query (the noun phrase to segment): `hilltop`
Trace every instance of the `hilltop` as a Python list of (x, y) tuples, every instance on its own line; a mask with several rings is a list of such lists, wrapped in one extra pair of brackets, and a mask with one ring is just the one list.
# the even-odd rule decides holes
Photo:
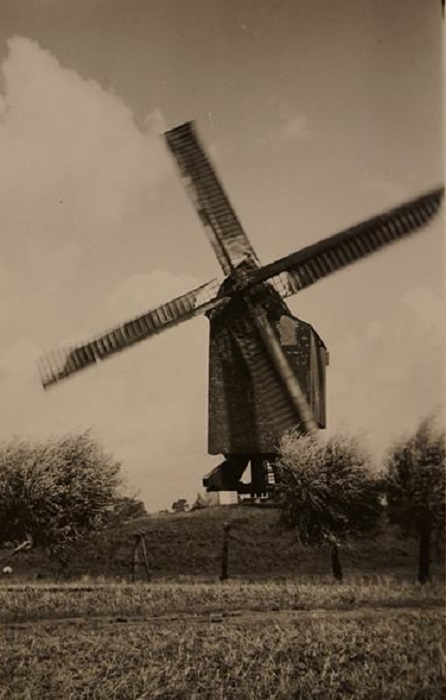
[[(299, 546), (290, 532), (284, 532), (279, 527), (277, 510), (271, 507), (246, 505), (212, 507), (186, 513), (164, 513), (131, 520), (118, 527), (108, 529), (83, 542), (69, 564), (67, 575), (77, 577), (86, 575), (129, 579), (135, 533), (142, 528), (145, 532), (149, 564), (154, 579), (180, 579), (184, 577), (217, 578), (220, 572), (223, 526), (226, 521), (231, 525), (229, 556), (229, 572), (231, 577), (264, 579), (320, 575), (330, 575), (330, 564), (327, 551)], [(412, 579), (416, 573), (417, 543), (412, 540), (407, 541), (399, 538), (395, 530), (386, 527), (377, 538), (359, 541), (342, 553), (345, 575), (395, 575)], [(19, 577), (52, 576), (57, 568), (41, 552), (31, 551), (13, 560), (14, 574)], [(441, 572), (440, 556), (434, 556), (433, 573), (437, 575)], [(144, 570), (140, 565), (137, 577), (144, 578)]]

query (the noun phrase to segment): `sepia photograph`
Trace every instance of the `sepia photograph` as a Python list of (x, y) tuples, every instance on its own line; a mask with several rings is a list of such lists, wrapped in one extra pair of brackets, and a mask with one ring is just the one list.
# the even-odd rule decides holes
[(439, 0), (0, 0), (0, 698), (17, 700), (440, 700), (446, 696), (445, 576), (445, 485), (444, 4)]

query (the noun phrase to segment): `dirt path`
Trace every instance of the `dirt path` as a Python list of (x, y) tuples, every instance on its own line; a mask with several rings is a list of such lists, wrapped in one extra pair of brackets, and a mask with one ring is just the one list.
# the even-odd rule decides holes
[(304, 619), (347, 618), (370, 618), (405, 615), (427, 612), (434, 612), (438, 614), (438, 618), (444, 620), (445, 608), (441, 605), (431, 605), (423, 607), (361, 607), (347, 610), (331, 609), (265, 611), (237, 611), (213, 612), (197, 614), (181, 613), (164, 616), (142, 616), (138, 617), (124, 616), (95, 616), (63, 617), (58, 618), (44, 617), (33, 620), (12, 621), (0, 623), (0, 628), (4, 630), (25, 630), (35, 627), (51, 628), (61, 626), (70, 626), (81, 627), (85, 626), (100, 627), (107, 625), (152, 625), (159, 626), (177, 624), (220, 624), (245, 627), (267, 624), (292, 625)]

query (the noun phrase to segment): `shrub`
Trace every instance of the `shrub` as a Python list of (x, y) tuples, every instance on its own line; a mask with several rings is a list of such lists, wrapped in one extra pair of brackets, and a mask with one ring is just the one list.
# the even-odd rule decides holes
[(339, 547), (350, 539), (374, 531), (382, 508), (378, 478), (372, 472), (369, 458), (365, 449), (357, 438), (341, 435), (330, 438), (325, 442), (314, 436), (303, 436), (290, 432), (281, 441), (279, 458), (277, 463), (279, 480), (278, 489), (278, 502), (281, 522), (288, 528), (295, 530), (298, 541), (308, 545), (329, 545), (331, 549), (332, 569), (335, 578), (342, 579), (342, 569), (339, 557)]
[(97, 529), (107, 521), (107, 513), (116, 496), (120, 480), (119, 476), (120, 466), (111, 456), (105, 453), (89, 432), (36, 443), (14, 441), (0, 447), (0, 532), (2, 541), (31, 539), (34, 544), (47, 548), (52, 556), (64, 563), (70, 548), (83, 536)]

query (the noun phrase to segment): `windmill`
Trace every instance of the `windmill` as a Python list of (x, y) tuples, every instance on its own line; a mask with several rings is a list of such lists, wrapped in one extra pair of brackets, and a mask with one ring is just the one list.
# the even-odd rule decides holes
[[(185, 123), (165, 133), (166, 143), (174, 157), (225, 276), (221, 285), (215, 279), (82, 344), (47, 355), (40, 363), (42, 384), (46, 388), (131, 346), (199, 315), (205, 314), (210, 322), (208, 450), (211, 455), (222, 454), (226, 459), (203, 480), (208, 491), (234, 491), (264, 495), (273, 477), (270, 467), (280, 436), (291, 427), (311, 434), (325, 427), (325, 376), (328, 354), (326, 347), (313, 327), (292, 315), (284, 300), (338, 270), (422, 228), (439, 210), (444, 188), (438, 188), (400, 206), (269, 264), (262, 266), (225, 193), (199, 141), (193, 123)], [(240, 480), (250, 462), (252, 483), (246, 485)]]

